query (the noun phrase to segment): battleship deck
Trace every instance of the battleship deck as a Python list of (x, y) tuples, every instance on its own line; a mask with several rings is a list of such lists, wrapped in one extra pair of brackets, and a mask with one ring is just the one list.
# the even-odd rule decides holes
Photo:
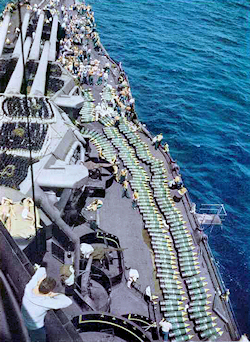
[[(81, 84), (79, 88), (75, 76), (66, 71), (58, 61), (51, 60), (49, 64), (47, 58), (45, 73), (48, 65), (51, 71), (46, 81), (46, 91), (47, 97), (34, 95), (41, 90), (40, 86), (33, 87), (37, 73), (38, 60), (28, 60), (27, 64), (29, 81), (29, 106), (35, 98), (35, 108), (41, 109), (38, 118), (36, 113), (30, 118), (35, 132), (33, 144), (33, 154), (39, 162), (35, 172), (35, 178), (48, 190), (47, 182), (38, 175), (50, 165), (60, 160), (66, 160), (68, 156), (65, 151), (78, 142), (68, 130), (76, 130), (59, 107), (63, 108), (79, 129), (77, 136), (81, 135), (82, 143), (89, 142), (89, 148), (85, 146), (85, 155), (83, 163), (87, 168), (88, 159), (96, 165), (89, 168), (89, 176), (83, 185), (81, 179), (73, 184), (83, 190), (87, 188), (101, 192), (103, 197), (94, 196), (103, 202), (102, 207), (95, 212), (86, 210), (93, 200), (92, 196), (85, 196), (83, 202), (77, 205), (85, 222), (81, 224), (70, 223), (72, 234), (83, 242), (85, 237), (94, 233), (88, 222), (96, 221), (100, 230), (95, 234), (106, 233), (109, 239), (116, 243), (118, 237), (122, 251), (117, 258), (111, 253), (114, 260), (113, 266), (98, 265), (102, 274), (111, 278), (118, 259), (123, 270), (118, 282), (105, 292), (97, 285), (96, 301), (99, 308), (106, 305), (105, 298), (108, 296), (110, 319), (119, 320), (119, 316), (132, 314), (145, 317), (158, 323), (163, 316), (175, 325), (169, 338), (178, 340), (178, 335), (185, 340), (199, 341), (211, 336), (219, 341), (236, 340), (239, 335), (230, 304), (222, 295), (225, 289), (206, 240), (199, 228), (199, 224), (187, 192), (181, 198), (177, 190), (172, 190), (167, 183), (179, 175), (178, 170), (173, 170), (174, 163), (169, 153), (161, 147), (156, 150), (150, 132), (134, 116), (132, 120), (123, 113), (119, 115), (114, 105), (120, 84), (118, 79), (121, 74), (128, 81), (120, 65), (111, 59), (102, 45), (97, 50), (92, 41), (88, 39), (88, 46), (91, 50), (90, 59), (81, 61), (85, 66), (96, 60), (99, 72), (109, 63), (110, 69), (106, 83)], [(19, 188), (26, 194), (31, 193), (28, 180), (27, 143), (24, 139), (9, 139), (9, 131), (15, 131), (18, 137), (25, 129), (25, 118), (23, 96), (20, 91), (12, 95), (9, 84), (4, 82), (1, 99), (3, 116), (1, 129), (7, 145), (3, 150), (4, 170), (9, 167), (10, 161), (17, 166), (26, 165), (16, 180), (10, 176), (7, 183), (0, 183), (6, 186)], [(53, 249), (58, 243), (58, 237), (47, 234), (46, 249), (43, 261), (47, 263), (49, 273), (59, 280), (60, 276), (59, 271), (62, 261), (54, 256)], [(130, 198), (122, 197), (122, 185), (116, 180), (113, 165), (117, 165), (119, 172), (125, 168), (128, 172), (129, 192)], [(63, 311), (69, 321), (83, 313), (83, 306), (74, 300), (74, 304)], [(137, 269), (139, 278), (130, 289), (126, 284), (130, 269)], [(52, 325), (47, 321), (51, 341), (58, 340), (60, 325)], [(152, 294), (158, 297), (154, 300), (145, 301), (144, 295), (147, 285), (151, 288)], [(132, 209), (132, 194), (136, 189), (139, 194), (137, 209)], [(48, 40), (49, 28), (55, 19), (55, 15), (40, 39), (44, 42)], [(13, 51), (15, 44), (11, 43), (8, 50), (2, 55), (2, 61), (11, 56), (11, 45)], [(62, 216), (70, 195), (70, 190), (64, 203), (60, 202)], [(92, 336), (80, 331), (82, 339), (91, 341)], [(9, 39), (13, 41), (15, 23), (8, 34)], [(19, 72), (15, 66), (17, 62), (13, 56), (12, 72)], [(145, 331), (144, 340), (150, 341), (153, 337)], [(11, 98), (19, 106), (11, 118), (14, 108)], [(61, 4), (56, 7), (59, 12), (59, 19), (63, 19), (61, 11)], [(69, 9), (70, 15), (77, 15), (77, 9)], [(45, 63), (44, 53), (39, 53), (39, 58)], [(138, 327), (132, 326), (139, 334), (144, 334)], [(34, 37), (29, 33), (28, 40), (34, 42)], [(89, 301), (89, 308), (94, 308), (96, 304)], [(96, 168), (102, 171), (95, 178)], [(30, 25), (35, 30), (37, 20)], [(58, 285), (57, 291), (64, 291), (63, 287)], [(118, 114), (119, 124), (114, 121)], [(83, 94), (76, 95), (80, 88)], [(114, 337), (114, 341), (119, 341), (120, 337)], [(19, 124), (14, 127), (13, 119)], [(70, 147), (66, 144), (71, 138)], [(13, 24), (17, 18), (13, 15)], [(47, 144), (50, 133), (50, 145)], [(86, 265), (81, 266), (81, 273)], [(83, 15), (80, 19), (87, 20)], [(71, 4), (65, 1), (67, 7)], [(87, 41), (85, 36), (83, 44)]]

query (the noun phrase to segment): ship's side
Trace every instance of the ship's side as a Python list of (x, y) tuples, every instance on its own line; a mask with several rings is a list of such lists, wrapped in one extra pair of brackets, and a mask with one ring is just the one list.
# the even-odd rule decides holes
[[(159, 146), (146, 127), (140, 123), (127, 77), (121, 65), (112, 60), (100, 41), (91, 7), (84, 4), (74, 4), (69, 1), (42, 1), (41, 4), (21, 5), (22, 28), (18, 29), (19, 13), (17, 4), (6, 6), (0, 31), (1, 115), (0, 128), (0, 181), (1, 207), (0, 246), (2, 297), (1, 303), (3, 323), (0, 336), (8, 340), (28, 341), (19, 308), (25, 287), (34, 271), (32, 265), (46, 263), (48, 272), (57, 279), (59, 292), (66, 290), (60, 283), (60, 270), (62, 265), (72, 265), (75, 271), (75, 280), (71, 296), (73, 304), (66, 309), (48, 313), (45, 325), (51, 341), (91, 341), (95, 338), (111, 338), (115, 341), (144, 341), (163, 340), (159, 323), (164, 318), (173, 325), (168, 337), (173, 341), (226, 340), (239, 340), (239, 332), (223, 282), (181, 177), (179, 168), (170, 155), (168, 145)], [(31, 224), (21, 215), (14, 214), (23, 210), (23, 199), (31, 196), (39, 209)], [(10, 323), (10, 312), (20, 324), (14, 330)]]

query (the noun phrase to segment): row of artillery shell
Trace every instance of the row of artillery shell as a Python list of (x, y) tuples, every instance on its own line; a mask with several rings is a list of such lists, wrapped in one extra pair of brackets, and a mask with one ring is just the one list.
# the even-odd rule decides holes
[[(153, 236), (152, 239), (155, 245), (171, 245), (170, 241), (165, 241), (165, 238), (163, 238), (159, 235), (157, 236)], [(167, 286), (169, 290), (169, 289), (173, 290), (173, 288), (177, 288), (178, 290), (178, 284), (179, 283), (175, 284), (170, 281), (168, 282), (164, 282), (166, 288)], [(179, 307), (175, 305), (168, 305), (167, 310), (168, 311), (173, 311), (177, 309)], [(177, 333), (179, 332), (173, 333), (172, 337), (173, 336), (176, 336), (189, 332), (184, 330), (186, 329), (182, 329), (182, 332)], [(173, 216), (170, 218), (173, 218), (173, 226), (178, 226), (180, 225), (176, 222), (174, 222), (174, 218)], [(178, 242), (185, 244), (184, 243), (188, 241), (182, 239)], [(166, 266), (165, 264), (165, 269), (173, 269), (171, 265), (170, 266)], [(145, 208), (144, 213), (151, 212), (153, 211), (151, 210), (146, 209)], [(182, 310), (185, 308), (181, 307), (180, 306), (180, 310)], [(183, 288), (181, 287), (179, 286), (179, 288)], [(168, 304), (170, 304), (169, 301)], [(180, 222), (183, 223), (185, 222)], [(169, 293), (170, 291), (167, 292)]]
[[(174, 327), (175, 331), (170, 332), (170, 337), (181, 337), (176, 339), (174, 341), (185, 341), (191, 339), (191, 335), (187, 335), (190, 330), (184, 325), (186, 324), (182, 322), (175, 326)], [(180, 215), (174, 215), (170, 213), (167, 221), (174, 233), (177, 229), (172, 229), (174, 227), (179, 229), (186, 222), (180, 221)], [(203, 324), (201, 325), (197, 325), (197, 331), (202, 331), (206, 330), (202, 336), (210, 336), (213, 334), (218, 332), (217, 330), (209, 329), (214, 327), (214, 323), (210, 323)], [(187, 246), (193, 245), (189, 243), (193, 240), (192, 239), (184, 238), (176, 238), (175, 244), (177, 248), (182, 249), (183, 246), (186, 249)], [(209, 303), (204, 299), (203, 301), (199, 301), (193, 302), (192, 306), (199, 309), (194, 310), (194, 315), (198, 316), (203, 315), (203, 312), (198, 312), (198, 310), (203, 310), (204, 305)], [(172, 305), (177, 302), (170, 301), (166, 302), (166, 311), (168, 311), (168, 317), (173, 315), (172, 311), (177, 310), (181, 310), (184, 308), (177, 305)], [(180, 261), (180, 266), (189, 266), (189, 271), (193, 270), (190, 266), (192, 263), (196, 266), (195, 258), (191, 259), (193, 260), (188, 259)], [(190, 293), (193, 294), (205, 291), (196, 284), (190, 287), (190, 289), (194, 289)], [(156, 191), (155, 194), (160, 196), (166, 195), (169, 193), (166, 191)], [(164, 283), (169, 289), (175, 287), (178, 289), (178, 285), (174, 285), (168, 286), (171, 281), (167, 282), (165, 281)], [(180, 320), (182, 321), (184, 317), (179, 316), (175, 317), (172, 317), (172, 319)], [(158, 241), (168, 245), (168, 241), (167, 243), (159, 236), (160, 239)], [(166, 206), (168, 208), (172, 207), (172, 203)], [(210, 319), (209, 317), (203, 317), (203, 320)], [(163, 228), (162, 225), (157, 225), (157, 227)], [(157, 236), (152, 239), (157, 241)], [(197, 289), (199, 291), (193, 291)], [(203, 307), (199, 307), (200, 304)], [(174, 315), (178, 315), (176, 312)], [(206, 285), (205, 283), (201, 285)], [(189, 310), (192, 311), (192, 308)], [(161, 206), (164, 207), (164, 205)]]
[[(175, 331), (170, 333), (170, 337), (176, 337), (180, 336), (180, 338), (175, 341), (183, 341), (188, 340), (192, 337), (187, 335), (190, 330), (185, 325), (185, 323), (178, 323), (179, 325), (174, 327)], [(180, 221), (180, 215), (172, 215), (170, 214), (169, 218), (168, 223), (171, 227), (178, 227), (182, 226), (185, 222)], [(192, 240), (185, 238), (176, 238), (176, 241), (175, 241), (177, 249), (182, 249), (182, 247), (186, 248)], [(174, 310), (181, 310), (184, 308), (177, 305), (172, 305), (177, 302), (170, 301), (166, 302), (166, 306), (167, 304), (166, 310), (171, 312), (168, 317), (172, 315)], [(189, 271), (193, 270), (190, 266), (193, 262), (196, 266), (195, 258), (191, 260), (189, 259), (180, 261), (180, 266), (189, 266)], [(209, 323), (197, 326), (197, 331), (204, 330), (213, 327), (213, 323)], [(203, 301), (193, 302), (193, 306), (197, 308), (199, 304), (207, 304), (207, 300)], [(167, 283), (168, 288), (172, 288), (173, 286), (178, 288), (178, 285), (168, 286), (171, 281), (167, 282), (165, 280), (165, 287)], [(165, 243), (164, 238), (159, 237), (160, 238), (158, 241), (163, 243), (169, 245), (169, 242)], [(168, 192), (156, 192), (157, 195), (162, 196)], [(199, 291), (204, 291), (199, 289), (199, 286), (196, 285), (190, 288), (195, 290), (197, 287)], [(158, 237), (155, 236), (152, 239), (156, 242)], [(173, 318), (177, 319), (181, 318), (182, 321), (183, 317), (179, 316)], [(157, 227), (163, 228), (162, 225), (157, 225)], [(209, 331), (204, 333), (208, 334), (212, 332), (208, 330)], [(194, 290), (191, 294), (195, 294)], [(187, 336), (181, 336), (185, 334)], [(172, 264), (172, 260), (170, 258), (171, 262)]]

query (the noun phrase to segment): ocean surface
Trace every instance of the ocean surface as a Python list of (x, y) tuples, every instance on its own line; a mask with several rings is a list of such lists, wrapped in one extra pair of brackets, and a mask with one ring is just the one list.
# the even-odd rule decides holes
[(176, 158), (181, 168), (181, 173), (192, 200), (197, 204), (198, 209), (201, 204), (224, 203), (227, 214), (223, 226), (206, 229), (210, 245), (225, 283), (226, 287), (230, 289), (230, 297), (241, 331), (250, 333), (250, 186), (250, 2), (245, 0), (215, 0), (211, 1), (197, 0), (92, 0), (88, 1), (93, 7), (98, 30), (103, 44), (113, 59), (121, 61), (130, 81), (132, 93), (136, 100), (136, 109), (139, 117), (154, 134), (163, 132), (165, 141), (169, 143), (171, 155)]
[(250, 3), (246, 0), (215, 0), (211, 1), (197, 0), (87, 0), (94, 8), (97, 27), (103, 44), (112, 58), (122, 62), (124, 68), (129, 77), (139, 119), (144, 122), (153, 134), (164, 133), (164, 141), (169, 143), (171, 153), (181, 167), (181, 173), (192, 200), (199, 208), (201, 204), (223, 203), (227, 212), (227, 216), (222, 227), (209, 228), (205, 230), (209, 237), (209, 242), (226, 286), (230, 291), (230, 297), (241, 331), (250, 334), (250, 208), (250, 112)]

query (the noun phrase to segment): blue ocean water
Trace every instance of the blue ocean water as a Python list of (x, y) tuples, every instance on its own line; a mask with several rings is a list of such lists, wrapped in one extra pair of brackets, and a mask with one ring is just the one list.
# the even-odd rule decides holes
[(197, 0), (142, 0), (138, 1), (120, 0), (90, 0), (102, 42), (113, 59), (123, 62), (124, 69), (128, 74), (139, 117), (155, 135), (161, 131), (169, 144), (171, 153), (181, 166), (181, 172), (193, 202), (198, 206), (202, 203), (224, 203), (228, 215), (222, 228), (216, 228), (206, 231), (209, 237), (209, 242), (226, 285), (230, 290), (232, 304), (241, 329), (250, 335), (250, 289), (250, 212), (249, 208), (250, 172), (250, 114), (250, 28), (249, 24), (250, 2), (243, 0), (215, 0), (211, 1)]
[(95, 17), (102, 42), (113, 59), (122, 62), (129, 77), (133, 95), (136, 100), (136, 109), (139, 117), (155, 135), (162, 131), (165, 140), (169, 143), (172, 156), (178, 160), (183, 178), (192, 200), (198, 206), (202, 203), (224, 203), (228, 214), (222, 229), (207, 230), (210, 245), (225, 283), (230, 290), (230, 296), (240, 328), (250, 335), (250, 289), (250, 212), (249, 208), (250, 170), (250, 115), (250, 28), (249, 24), (250, 6), (249, 2), (244, 0), (215, 0), (211, 1), (197, 0), (105, 0), (89, 0), (95, 12)]

